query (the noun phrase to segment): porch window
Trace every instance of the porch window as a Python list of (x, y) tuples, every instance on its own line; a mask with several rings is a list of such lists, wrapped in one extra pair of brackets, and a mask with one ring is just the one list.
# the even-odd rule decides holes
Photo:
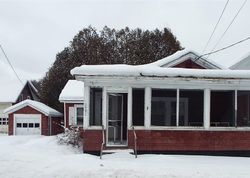
[(80, 126), (83, 126), (83, 107), (76, 107), (76, 124)]
[(203, 101), (204, 95), (204, 91), (202, 90), (180, 90), (179, 99), (179, 126), (203, 126), (203, 105), (204, 105)]
[(176, 96), (177, 90), (163, 89), (152, 89), (151, 111), (151, 125), (154, 126), (176, 126)]
[(235, 103), (235, 91), (211, 91), (211, 103), (210, 108), (211, 106), (210, 115), (210, 126), (213, 127), (226, 127), (235, 126), (235, 107), (234, 109)]
[(102, 88), (90, 88), (90, 126), (101, 126), (102, 124)]
[(144, 109), (145, 93), (144, 89), (133, 88), (132, 91), (132, 116), (133, 126), (144, 126)]
[(249, 114), (250, 108), (250, 91), (238, 91), (237, 94), (238, 94), (237, 97), (237, 126), (250, 126), (250, 112)]

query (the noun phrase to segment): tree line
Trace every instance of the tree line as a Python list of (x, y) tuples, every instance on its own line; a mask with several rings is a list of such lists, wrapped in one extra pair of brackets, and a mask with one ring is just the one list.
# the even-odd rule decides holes
[(57, 54), (55, 61), (46, 73), (43, 79), (39, 80), (39, 93), (42, 102), (60, 111), (63, 110), (62, 104), (60, 104), (58, 100), (60, 93), (68, 80), (73, 78), (69, 71), (75, 67), (83, 65), (108, 64), (125, 64), (136, 65), (150, 63), (168, 56), (183, 48), (182, 47), (177, 39), (173, 34), (170, 29), (166, 28), (162, 30), (157, 29), (153, 30), (143, 30), (139, 28), (134, 29), (126, 28), (118, 30), (109, 28), (106, 25), (100, 32), (91, 26), (81, 29), (66, 48)]

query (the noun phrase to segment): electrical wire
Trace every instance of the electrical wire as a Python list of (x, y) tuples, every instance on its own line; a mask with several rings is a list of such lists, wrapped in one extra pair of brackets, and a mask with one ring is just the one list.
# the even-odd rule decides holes
[(23, 81), (21, 80), (14, 68), (9, 59), (2, 46), (1, 44), (0, 47), (8, 63), (12, 69), (15, 75), (22, 85), (24, 85)]
[(200, 55), (195, 61), (199, 59), (204, 56), (208, 55), (208, 56), (215, 53), (219, 52), (232, 47), (239, 44), (248, 40), (250, 40), (250, 36), (246, 38), (232, 44), (225, 47), (219, 49), (215, 51)]
[(229, 0), (227, 0), (226, 4), (225, 4), (221, 14), (212, 32), (202, 52), (203, 54), (207, 48), (209, 43), (210, 43), (211, 40), (213, 35), (214, 35), (215, 31), (216, 30), (219, 23), (224, 13), (229, 2)]
[[(248, 0), (245, 0), (238, 11), (237, 12), (236, 14), (226, 29), (222, 35), (214, 46), (210, 52), (212, 54), (214, 53), (212, 53), (221, 41), (223, 37), (224, 37), (226, 33), (233, 23), (238, 15), (245, 5), (247, 1)], [(209, 56), (208, 54), (207, 59)]]

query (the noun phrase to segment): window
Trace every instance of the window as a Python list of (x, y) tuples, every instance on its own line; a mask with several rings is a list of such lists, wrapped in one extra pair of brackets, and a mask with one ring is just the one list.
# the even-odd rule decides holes
[(76, 124), (82, 126), (83, 124), (83, 107), (76, 107)]
[(250, 126), (250, 91), (238, 91), (237, 94), (237, 126)]
[(176, 90), (158, 89), (152, 89), (151, 111), (151, 125), (156, 126), (176, 126)]
[(16, 124), (18, 128), (22, 127), (22, 124), (20, 123), (18, 123)]
[(28, 123), (23, 123), (23, 128), (27, 128), (28, 127)]
[(29, 123), (29, 128), (33, 128), (34, 126), (34, 124), (33, 123)]
[(90, 126), (101, 126), (102, 124), (102, 88), (90, 88)]
[(8, 118), (0, 118), (0, 125), (8, 125)]
[(144, 96), (145, 98), (144, 92), (145, 94), (144, 89), (134, 89), (136, 88), (132, 89), (132, 117), (133, 125), (136, 126), (144, 126)]
[(210, 126), (215, 127), (224, 127), (235, 126), (235, 100), (234, 95), (235, 97), (235, 91), (211, 91), (211, 98), (210, 109), (211, 107), (210, 114)]
[(35, 123), (35, 128), (39, 128), (40, 126), (40, 124), (39, 123)]
[(204, 105), (203, 101), (204, 95), (204, 91), (202, 90), (180, 90), (179, 96), (179, 126), (203, 126), (203, 105)]

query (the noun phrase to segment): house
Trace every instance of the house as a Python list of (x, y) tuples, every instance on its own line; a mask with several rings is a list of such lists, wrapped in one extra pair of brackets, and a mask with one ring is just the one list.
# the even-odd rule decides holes
[(1, 84), (0, 103), (0, 132), (7, 133), (8, 131), (8, 115), (4, 114), (3, 111), (7, 108), (13, 105), (26, 99), (29, 99), (39, 101), (39, 97), (38, 92), (36, 88), (32, 83), (31, 81), (27, 81), (23, 84), (22, 85), (19, 81), (11, 79), (7, 79), (7, 77), (3, 78), (1, 78)]
[(134, 149), (136, 144), (138, 152), (193, 152), (197, 153), (212, 152), (242, 152), (250, 152), (250, 71), (242, 70), (233, 70), (225, 69), (211, 60), (203, 59), (200, 55), (193, 51), (183, 50), (163, 59), (150, 64), (134, 66), (128, 65), (82, 65), (71, 70), (71, 74), (79, 81), (84, 82), (84, 117), (82, 137), (84, 138), (84, 152), (96, 153), (100, 152), (102, 143), (105, 148), (129, 148)]
[(7, 133), (10, 135), (54, 135), (62, 132), (63, 130), (61, 126), (60, 125), (63, 120), (63, 115), (59, 112), (44, 104), (40, 102), (31, 100), (30, 99), (26, 99), (26, 100), (20, 102), (12, 106), (11, 106), (3, 111), (8, 115), (9, 121), (8, 128), (9, 132)]
[(70, 80), (66, 83), (66, 84), (61, 93), (58, 100), (64, 104), (64, 125), (67, 129), (70, 126), (78, 126), (82, 127), (83, 125), (83, 112), (84, 92), (84, 84), (82, 81)]
[(237, 61), (239, 62), (237, 62), (230, 67), (230, 69), (235, 70), (250, 70), (250, 53), (248, 53), (242, 57)]

